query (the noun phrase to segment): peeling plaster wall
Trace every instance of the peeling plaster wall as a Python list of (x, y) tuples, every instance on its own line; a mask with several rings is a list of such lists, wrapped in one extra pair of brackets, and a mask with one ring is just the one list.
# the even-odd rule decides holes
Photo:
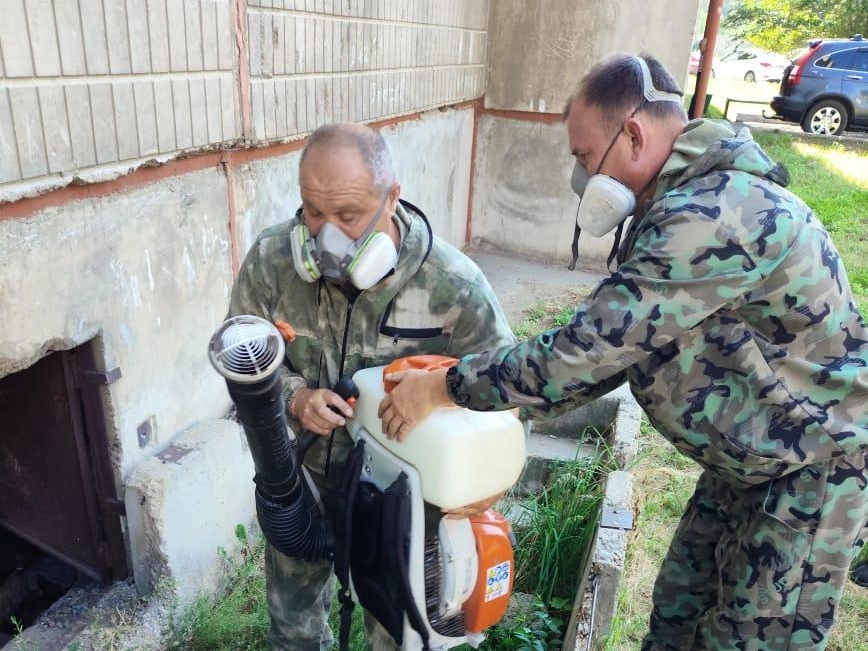
[(492, 3), (489, 13), (485, 100), (487, 108), (509, 109), (559, 113), (580, 79), (594, 63), (607, 56), (621, 52), (631, 54), (647, 52), (659, 58), (678, 80), (685, 79), (699, 0), (673, 0), (649, 10), (647, 2), (632, 0), (616, 2), (591, 1), (578, 3), (573, 0), (540, 0), (529, 3), (522, 0), (499, 0)]
[[(208, 338), (224, 315), (232, 280), (231, 276), (225, 176), (215, 168), (179, 176), (126, 193), (75, 202), (41, 211), (27, 218), (0, 221), (0, 302), (3, 306), (0, 330), (0, 376), (21, 370), (52, 350), (68, 349), (97, 337), (107, 369), (118, 365), (124, 377), (107, 387), (108, 402), (113, 414), (109, 443), (119, 456), (117, 473), (122, 480), (140, 459), (151, 454), (184, 427), (201, 418), (224, 414), (229, 404), (222, 381), (211, 368), (206, 355)], [(139, 449), (136, 428), (151, 415), (156, 415), (156, 439), (149, 448)]]
[[(477, 146), (477, 166), (474, 182), (472, 234), (474, 244), (534, 257), (556, 260), (566, 265), (571, 257), (571, 246), (578, 201), (570, 186), (570, 177), (573, 167), (563, 124), (523, 121), (484, 115), (479, 120)], [(580, 260), (599, 267), (610, 249), (613, 236), (595, 238), (582, 234), (579, 244)]]

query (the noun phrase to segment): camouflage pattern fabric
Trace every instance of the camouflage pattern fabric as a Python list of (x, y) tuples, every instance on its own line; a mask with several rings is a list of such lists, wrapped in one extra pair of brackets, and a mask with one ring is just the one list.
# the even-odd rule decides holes
[[(492, 348), (516, 341), (491, 287), (477, 266), (458, 250), (431, 234), (423, 218), (408, 204), (400, 204), (395, 216), (402, 238), (395, 272), (364, 292), (347, 293), (325, 282), (307, 283), (298, 276), (293, 265), (289, 235), (298, 218), (267, 228), (258, 238), (246, 256), (232, 292), (229, 315), (254, 314), (272, 321), (285, 320), (296, 330), (297, 338), (288, 346), (282, 380), (287, 407), (298, 388), (332, 387), (340, 377), (366, 367), (382, 365), (402, 356), (427, 353), (459, 357), (476, 350)], [(275, 651), (331, 649), (332, 634), (325, 623), (332, 589), (325, 585), (332, 573), (328, 563), (301, 563), (270, 549), (267, 554), (266, 573), (269, 608), (273, 623), (268, 637)], [(338, 486), (343, 464), (352, 444), (345, 428), (335, 430), (329, 465), (326, 469), (328, 440), (321, 436), (304, 459), (329, 509), (330, 498)], [(391, 637), (374, 622), (368, 622), (369, 642), (376, 651), (391, 649)], [(316, 435), (302, 431), (299, 422), (289, 413), (290, 424), (303, 443)]]
[(866, 456), (862, 455), (815, 464), (762, 485), (746, 489), (737, 488), (706, 470), (701, 476), (655, 582), (650, 631), (643, 642), (642, 651), (810, 651), (824, 648), (850, 564), (859, 548), (841, 543), (856, 540), (862, 527), (853, 514), (865, 513)]
[[(626, 380), (654, 426), (682, 452), (707, 470), (679, 533), (658, 584), (655, 626), (706, 613), (710, 619), (697, 636), (714, 649), (822, 649), (840, 596), (846, 563), (868, 514), (865, 465), (868, 436), (868, 328), (858, 311), (835, 245), (812, 211), (786, 188), (786, 171), (768, 158), (744, 128), (738, 133), (727, 123), (700, 120), (689, 123), (659, 177), (654, 195), (630, 226), (618, 257), (618, 269), (579, 307), (571, 323), (526, 342), (464, 358), (446, 377), (450, 394), (457, 403), (480, 411), (520, 406), (539, 417), (555, 415), (592, 399), (600, 390)], [(717, 590), (689, 604), (679, 584), (701, 570)], [(739, 634), (758, 637), (763, 618), (778, 618), (763, 634), (774, 642), (740, 641)], [(709, 545), (695, 560), (682, 547), (700, 546)], [(675, 643), (647, 648), (685, 649), (706, 648)], [(708, 515), (709, 509), (726, 512), (723, 524)]]

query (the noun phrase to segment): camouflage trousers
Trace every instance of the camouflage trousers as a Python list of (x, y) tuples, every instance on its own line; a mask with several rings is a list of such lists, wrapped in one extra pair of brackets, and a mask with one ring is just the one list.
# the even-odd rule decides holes
[(821, 651), (826, 647), (851, 560), (855, 555), (868, 515), (866, 456), (862, 454), (809, 466), (765, 484), (739, 489), (706, 471), (701, 476), (655, 582), (650, 627), (641, 651)]
[[(267, 639), (273, 651), (329, 651), (336, 647), (335, 636), (328, 624), (328, 616), (337, 581), (330, 561), (303, 562), (289, 557), (266, 544), (265, 565), (267, 600), (271, 623)], [(345, 461), (352, 444), (347, 436), (336, 435), (331, 457), (328, 476), (318, 471), (325, 468), (325, 444), (317, 444), (309, 452), (306, 459), (310, 475), (321, 494), (327, 512), (334, 518), (335, 500), (343, 474)], [(399, 651), (399, 647), (389, 633), (371, 616), (365, 611), (365, 635), (368, 646), (373, 651)]]
[[(297, 561), (266, 545), (265, 564), (267, 599), (271, 623), (267, 639), (273, 651), (329, 651), (336, 646), (335, 639), (337, 631), (331, 631), (327, 620), (336, 582), (330, 563), (326, 561), (310, 562)], [(368, 646), (373, 651), (396, 651), (400, 648), (386, 630), (371, 616), (365, 611), (365, 635)]]

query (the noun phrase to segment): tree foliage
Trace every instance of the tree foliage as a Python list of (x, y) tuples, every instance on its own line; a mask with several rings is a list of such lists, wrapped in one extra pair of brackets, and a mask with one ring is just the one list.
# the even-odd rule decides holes
[(816, 37), (828, 38), (845, 37), (860, 33), (868, 37), (868, 0), (730, 0), (721, 25), (737, 39), (750, 41), (760, 47), (776, 52), (791, 53), (804, 47), (808, 39)]

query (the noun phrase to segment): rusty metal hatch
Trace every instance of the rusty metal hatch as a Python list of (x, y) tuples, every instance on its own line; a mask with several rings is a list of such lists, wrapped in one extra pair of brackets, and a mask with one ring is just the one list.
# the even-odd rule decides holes
[(52, 353), (25, 370), (0, 379), (0, 525), (96, 579), (110, 581), (125, 578), (128, 573), (120, 520), (122, 503), (117, 500), (106, 439), (100, 387), (93, 382), (108, 381), (111, 375), (94, 373), (92, 346), (86, 344), (73, 350)]

